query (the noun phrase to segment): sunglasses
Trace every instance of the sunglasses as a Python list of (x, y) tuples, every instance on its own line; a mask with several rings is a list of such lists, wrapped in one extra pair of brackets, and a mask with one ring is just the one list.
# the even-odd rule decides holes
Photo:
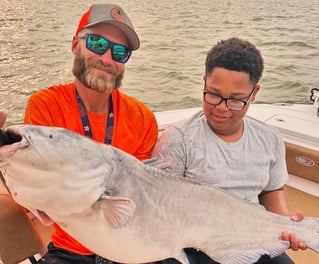
[(122, 63), (126, 63), (129, 59), (131, 55), (132, 51), (128, 48), (122, 45), (115, 43), (114, 43), (99, 35), (84, 33), (80, 33), (78, 34), (79, 38), (85, 38), (86, 40), (86, 48), (92, 52), (98, 55), (103, 55), (110, 47), (111, 51), (112, 59), (117, 62)]

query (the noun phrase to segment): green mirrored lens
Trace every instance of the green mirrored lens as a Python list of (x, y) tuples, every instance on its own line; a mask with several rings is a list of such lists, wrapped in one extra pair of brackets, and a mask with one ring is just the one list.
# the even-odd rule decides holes
[(105, 53), (109, 46), (109, 43), (107, 39), (100, 37), (102, 36), (93, 35), (89, 35), (87, 39), (87, 48), (93, 52), (97, 54), (101, 55)]
[(114, 45), (112, 51), (112, 56), (114, 60), (121, 61), (125, 60), (126, 54), (126, 48), (124, 46), (120, 45)]

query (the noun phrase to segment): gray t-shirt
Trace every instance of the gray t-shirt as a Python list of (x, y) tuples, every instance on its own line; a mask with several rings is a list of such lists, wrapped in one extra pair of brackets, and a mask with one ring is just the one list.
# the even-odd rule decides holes
[(281, 136), (277, 130), (259, 121), (249, 117), (244, 117), (244, 132), (241, 138), (237, 142), (231, 143), (226, 142), (219, 138), (209, 126), (202, 110), (190, 118), (169, 127), (161, 134), (153, 150), (152, 157), (163, 158), (172, 158), (176, 165), (166, 171), (170, 173), (179, 176), (188, 177), (198, 182), (221, 188), (250, 202), (258, 203), (258, 196), (263, 190), (268, 191), (279, 189), (286, 183), (288, 176), (285, 159), (285, 147)]

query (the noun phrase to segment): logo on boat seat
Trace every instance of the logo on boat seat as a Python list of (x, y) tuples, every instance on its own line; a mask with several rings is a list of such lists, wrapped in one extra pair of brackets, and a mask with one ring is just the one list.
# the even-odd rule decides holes
[(311, 159), (303, 156), (299, 156), (295, 158), (296, 162), (304, 166), (311, 167), (315, 165), (315, 162)]

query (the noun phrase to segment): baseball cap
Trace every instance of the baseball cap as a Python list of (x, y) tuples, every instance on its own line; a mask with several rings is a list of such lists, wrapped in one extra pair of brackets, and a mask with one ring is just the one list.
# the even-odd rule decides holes
[(76, 31), (76, 36), (82, 30), (84, 29), (100, 23), (106, 23), (111, 24), (121, 30), (126, 36), (128, 40), (129, 45), (128, 45), (131, 50), (137, 50), (140, 45), (140, 41), (138, 36), (134, 29), (133, 25), (128, 16), (120, 6), (112, 4), (92, 4), (89, 8), (83, 15), (79, 23), (78, 27)]

